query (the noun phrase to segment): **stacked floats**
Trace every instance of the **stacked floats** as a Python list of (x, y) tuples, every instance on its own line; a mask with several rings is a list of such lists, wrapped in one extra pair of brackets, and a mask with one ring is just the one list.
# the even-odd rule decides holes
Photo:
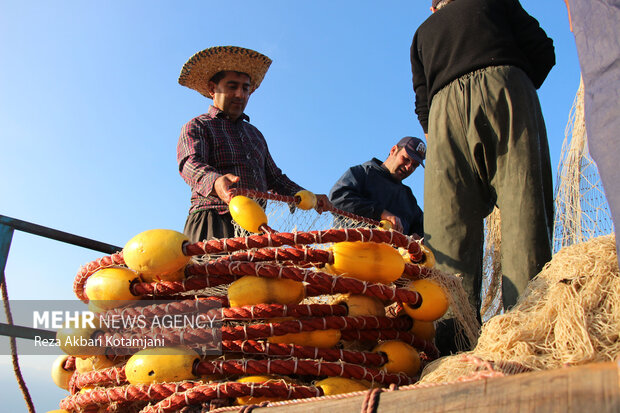
[[(122, 252), (92, 262), (79, 271), (73, 289), (97, 316), (91, 326), (58, 330), (59, 343), (67, 355), (58, 357), (51, 374), (56, 384), (72, 393), (59, 404), (65, 411), (119, 409), (123, 411), (176, 411), (187, 406), (218, 406), (255, 404), (366, 390), (375, 386), (404, 385), (416, 382), (422, 362), (438, 357), (433, 342), (434, 330), (432, 322), (444, 314), (448, 306), (447, 296), (435, 282), (425, 278), (433, 262), (431, 253), (412, 237), (381, 229), (341, 229), (287, 233), (271, 233), (263, 209), (250, 199), (239, 195), (229, 203), (233, 218), (248, 231), (266, 234), (190, 244), (184, 235), (170, 230), (149, 230), (128, 241)], [(139, 316), (147, 319), (168, 314), (185, 314), (189, 311), (217, 322), (213, 329), (188, 327), (173, 329), (141, 325), (116, 328), (100, 321), (114, 315)], [(92, 343), (130, 342), (140, 338), (165, 345), (128, 346), (125, 352)], [(297, 207), (313, 208), (312, 194), (298, 193)], [(218, 355), (205, 353), (205, 343), (217, 344)], [(193, 261), (192, 256), (205, 256), (202, 265)], [(227, 294), (212, 293), (227, 285)], [(328, 249), (312, 248), (322, 244), (334, 244)], [(318, 296), (330, 304), (319, 304)], [(163, 304), (152, 300), (168, 300)]]

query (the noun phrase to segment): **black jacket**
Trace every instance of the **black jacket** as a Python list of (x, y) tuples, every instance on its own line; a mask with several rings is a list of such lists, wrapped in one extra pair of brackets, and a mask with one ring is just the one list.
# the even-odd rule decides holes
[(333, 186), (329, 195), (330, 200), (335, 207), (352, 213), (379, 221), (383, 210), (387, 210), (399, 217), (403, 225), (404, 233), (410, 235), (415, 233), (423, 237), (423, 214), (410, 188), (393, 178), (387, 169), (383, 167), (380, 160), (373, 158), (372, 160), (349, 168), (339, 180)]
[(538, 22), (523, 9), (518, 0), (455, 0), (430, 16), (418, 29), (414, 35), (410, 51), (412, 70), (413, 86), (416, 97), (416, 113), (424, 131), (428, 132), (428, 114), (433, 96), (442, 88), (452, 81), (466, 74), (489, 66), (510, 65), (518, 67), (526, 72), (536, 88), (540, 87), (555, 63), (555, 56), (553, 42), (540, 27)]

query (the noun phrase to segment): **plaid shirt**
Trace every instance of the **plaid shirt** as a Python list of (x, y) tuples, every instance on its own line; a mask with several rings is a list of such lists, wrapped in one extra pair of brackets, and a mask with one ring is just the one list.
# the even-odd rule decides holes
[(181, 176), (192, 189), (190, 213), (207, 209), (216, 209), (220, 214), (228, 211), (228, 205), (218, 197), (213, 188), (215, 180), (219, 177), (228, 173), (238, 176), (241, 180), (236, 184), (240, 187), (262, 191), (271, 191), (284, 195), (293, 195), (302, 188), (293, 182), (277, 167), (270, 154), (265, 139), (259, 130), (249, 123), (249, 117), (244, 114), (236, 121), (229, 121), (223, 111), (211, 105), (208, 113), (198, 116), (183, 126), (177, 146), (177, 159)]

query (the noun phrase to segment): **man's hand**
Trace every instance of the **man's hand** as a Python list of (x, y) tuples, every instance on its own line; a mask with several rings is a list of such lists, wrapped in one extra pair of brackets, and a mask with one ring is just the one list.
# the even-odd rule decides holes
[(230, 189), (231, 185), (239, 181), (240, 179), (239, 177), (229, 173), (219, 177), (214, 183), (214, 189), (218, 197), (228, 204), (231, 198), (231, 194)]
[(319, 213), (321, 213), (327, 210), (329, 210), (333, 207), (326, 194), (316, 194), (316, 201), (317, 199), (315, 210)]
[(381, 219), (383, 220), (387, 220), (392, 223), (392, 229), (399, 232), (403, 233), (403, 228), (402, 223), (399, 217), (396, 216), (390, 212), (386, 210), (384, 210), (381, 215)]

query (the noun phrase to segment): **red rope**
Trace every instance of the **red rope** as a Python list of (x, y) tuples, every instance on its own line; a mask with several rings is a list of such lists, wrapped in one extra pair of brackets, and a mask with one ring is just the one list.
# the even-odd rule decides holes
[(205, 288), (212, 283), (211, 279), (217, 276), (222, 277), (228, 275), (234, 277), (249, 275), (271, 278), (285, 278), (305, 282), (313, 286), (310, 290), (315, 295), (345, 293), (369, 295), (385, 301), (399, 301), (415, 306), (421, 303), (420, 295), (415, 291), (377, 283), (371, 283), (347, 277), (337, 276), (322, 272), (292, 267), (283, 267), (275, 264), (243, 262), (215, 262), (202, 265), (192, 265), (192, 273), (201, 273), (209, 277), (195, 277), (186, 280), (182, 283), (160, 283), (158, 294), (175, 293), (179, 292), (176, 288), (185, 288), (198, 289)]
[(310, 360), (293, 358), (284, 360), (280, 359), (254, 360), (250, 359), (201, 361), (196, 367), (196, 375), (214, 374), (227, 375), (261, 375), (265, 374), (288, 375), (311, 375), (317, 377), (327, 376), (332, 377), (342, 377), (388, 384), (393, 383), (400, 385), (412, 383), (412, 378), (402, 373), (388, 373), (383, 370), (341, 362), (330, 362), (318, 360)]
[(432, 342), (421, 339), (408, 332), (389, 329), (385, 329), (381, 330), (350, 330), (342, 331), (341, 336), (341, 340), (347, 341), (376, 342), (380, 340), (399, 340), (411, 345), (416, 348), (426, 353), (429, 358), (434, 359), (439, 356), (438, 350)]
[(348, 241), (370, 241), (390, 244), (396, 247), (401, 247), (408, 250), (414, 261), (420, 260), (423, 255), (418, 242), (412, 237), (393, 231), (386, 231), (378, 229), (358, 228), (332, 229), (320, 231), (298, 232), (286, 233), (286, 232), (225, 239), (217, 239), (185, 245), (186, 256), (222, 253), (230, 253), (242, 250), (260, 248), (318, 244)]
[(129, 318), (142, 317), (146, 320), (164, 315), (187, 314), (206, 314), (211, 319), (226, 321), (231, 320), (251, 320), (281, 317), (338, 316), (346, 316), (348, 311), (345, 305), (314, 304), (294, 305), (270, 304), (259, 304), (252, 306), (217, 308), (214, 303), (219, 303), (221, 297), (205, 297), (196, 299), (186, 299), (182, 301), (172, 301), (155, 305), (118, 308), (107, 311), (101, 314), (102, 318), (124, 317)]
[[(356, 228), (358, 229), (333, 229), (322, 231), (316, 231), (292, 233), (274, 233), (227, 239), (218, 239), (186, 245), (184, 249), (187, 255), (197, 255), (221, 253), (228, 253), (255, 248), (279, 247), (287, 245), (296, 246), (300, 245), (319, 244), (344, 241), (370, 241), (386, 243), (407, 249), (414, 260), (423, 257), (419, 244), (413, 237), (409, 237), (397, 232), (372, 229)], [(81, 268), (76, 277), (73, 288), (77, 296), (84, 302), (88, 302), (88, 298), (84, 292), (84, 287), (87, 280), (91, 275), (100, 269), (117, 265), (125, 265), (121, 252), (94, 261)], [(138, 295), (145, 295), (156, 294), (160, 288), (167, 290), (166, 283), (164, 282), (148, 286), (143, 283), (136, 285), (134, 292)], [(210, 285), (214, 286), (221, 285), (223, 280), (218, 284), (214, 279)], [(191, 291), (185, 289), (181, 291)]]
[(339, 349), (310, 347), (291, 344), (271, 343), (262, 341), (246, 340), (235, 340), (233, 341), (227, 340), (222, 341), (222, 349), (224, 353), (241, 353), (251, 355), (255, 355), (259, 354), (267, 356), (280, 357), (288, 357), (307, 358), (329, 361), (341, 361), (354, 364), (376, 366), (380, 366), (384, 364), (388, 361), (386, 356), (382, 353), (365, 352)]
[(81, 373), (74, 373), (75, 378), (74, 385), (78, 388), (83, 388), (90, 385), (107, 386), (112, 384), (121, 385), (126, 383), (125, 369), (123, 365), (122, 367), (113, 367)]
[(254, 324), (250, 325), (226, 327), (222, 327), (222, 339), (227, 340), (243, 340), (264, 338), (307, 331), (328, 330), (333, 329), (342, 331), (351, 330), (384, 329), (405, 330), (409, 330), (412, 325), (411, 319), (407, 318), (392, 319), (385, 317), (359, 316), (357, 317), (326, 317), (287, 321), (276, 323)]
[(130, 385), (118, 387), (104, 388), (98, 388), (86, 391), (69, 396), (60, 402), (60, 408), (68, 410), (78, 410), (90, 406), (98, 404), (105, 405), (116, 402), (124, 403), (133, 402), (146, 402), (162, 400), (171, 395), (176, 393), (185, 391), (200, 384), (196, 382), (182, 382), (178, 383), (163, 383), (147, 385)]
[[(331, 317), (312, 318), (274, 323), (261, 323), (237, 326), (223, 326), (219, 331), (222, 340), (252, 340), (308, 331), (327, 330), (332, 329), (344, 332), (351, 330), (358, 331), (378, 329), (392, 331), (400, 331), (409, 330), (412, 325), (411, 319), (407, 317), (394, 319), (386, 317), (360, 316), (356, 317), (329, 316)], [(126, 329), (122, 333), (111, 330), (101, 334), (103, 343), (123, 342), (130, 343), (141, 343), (146, 339), (159, 340), (163, 339), (166, 346), (187, 345), (191, 346), (202, 345), (216, 346), (220, 339), (216, 326), (212, 328), (192, 328), (174, 329), (163, 327), (149, 328), (151, 327)]]
[(219, 258), (220, 261), (249, 261), (253, 262), (274, 261), (279, 263), (288, 261), (306, 263), (331, 263), (333, 259), (331, 252), (326, 250), (303, 247), (303, 248), (283, 248), (263, 248), (255, 250), (238, 252)]
[(312, 386), (304, 386), (289, 384), (282, 381), (259, 383), (242, 383), (230, 382), (197, 386), (183, 393), (173, 395), (162, 401), (152, 406), (148, 406), (143, 409), (142, 413), (174, 412), (185, 406), (198, 404), (215, 399), (243, 397), (265, 397), (285, 399), (292, 399), (318, 397), (323, 395), (322, 389)]

